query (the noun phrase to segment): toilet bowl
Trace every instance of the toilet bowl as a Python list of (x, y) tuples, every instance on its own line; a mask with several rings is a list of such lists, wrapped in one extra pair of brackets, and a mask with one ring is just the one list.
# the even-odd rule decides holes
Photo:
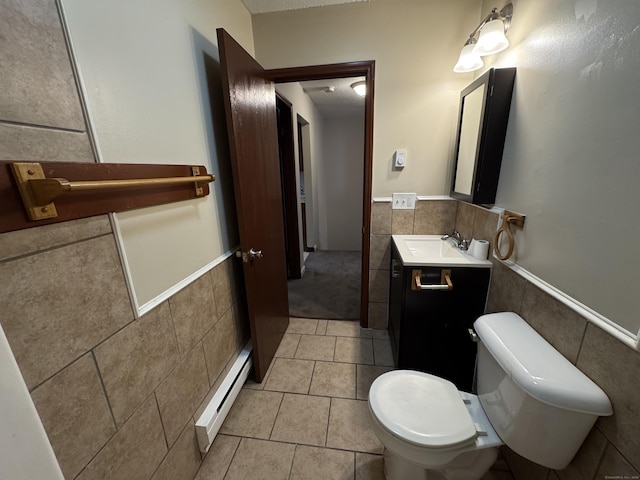
[(480, 478), (494, 462), (497, 456), (497, 447), (503, 443), (491, 425), (482, 408), (477, 396), (464, 392), (459, 392), (453, 383), (433, 375), (417, 371), (397, 370), (380, 376), (373, 382), (369, 394), (369, 406), (373, 421), (373, 429), (385, 447), (385, 475), (387, 479), (461, 479)]
[(611, 405), (605, 393), (550, 345), (520, 317), (513, 312), (483, 315), (473, 324), (479, 337), (477, 369), (478, 395), (458, 391), (455, 385), (449, 381), (427, 373), (409, 370), (398, 370), (385, 373), (376, 379), (370, 388), (368, 401), (374, 431), (384, 446), (385, 476), (387, 480), (476, 480), (481, 478), (496, 460), (498, 446), (505, 444), (525, 458), (549, 468), (560, 469), (566, 467), (580, 447), (598, 417), (612, 414)]

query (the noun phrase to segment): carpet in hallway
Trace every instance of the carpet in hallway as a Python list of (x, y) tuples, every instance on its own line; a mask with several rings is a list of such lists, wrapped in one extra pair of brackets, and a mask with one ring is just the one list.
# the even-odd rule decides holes
[(359, 319), (360, 308), (361, 256), (360, 251), (319, 251), (311, 252), (305, 263), (306, 269), (302, 279), (288, 280), (289, 298), (289, 316), (308, 318), (337, 319)]

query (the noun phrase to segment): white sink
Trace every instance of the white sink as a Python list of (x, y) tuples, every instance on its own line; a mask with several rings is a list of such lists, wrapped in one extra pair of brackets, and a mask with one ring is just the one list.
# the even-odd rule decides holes
[(464, 267), (487, 268), (492, 266), (491, 262), (487, 260), (480, 260), (455, 247), (451, 240), (441, 241), (442, 235), (392, 235), (393, 241), (400, 254), (404, 266), (455, 266)]

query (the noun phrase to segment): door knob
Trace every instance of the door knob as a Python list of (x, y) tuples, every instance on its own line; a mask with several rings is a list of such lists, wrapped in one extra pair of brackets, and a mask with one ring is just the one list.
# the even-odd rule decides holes
[(263, 253), (261, 249), (260, 250), (256, 250), (252, 248), (247, 252), (236, 251), (236, 255), (237, 257), (241, 257), (245, 263), (246, 263), (255, 258), (263, 258)]

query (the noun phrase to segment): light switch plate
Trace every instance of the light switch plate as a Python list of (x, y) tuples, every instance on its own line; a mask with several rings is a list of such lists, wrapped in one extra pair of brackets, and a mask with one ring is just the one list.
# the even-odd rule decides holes
[(416, 197), (416, 193), (393, 193), (392, 200), (392, 209), (402, 209), (411, 210), (415, 209)]

